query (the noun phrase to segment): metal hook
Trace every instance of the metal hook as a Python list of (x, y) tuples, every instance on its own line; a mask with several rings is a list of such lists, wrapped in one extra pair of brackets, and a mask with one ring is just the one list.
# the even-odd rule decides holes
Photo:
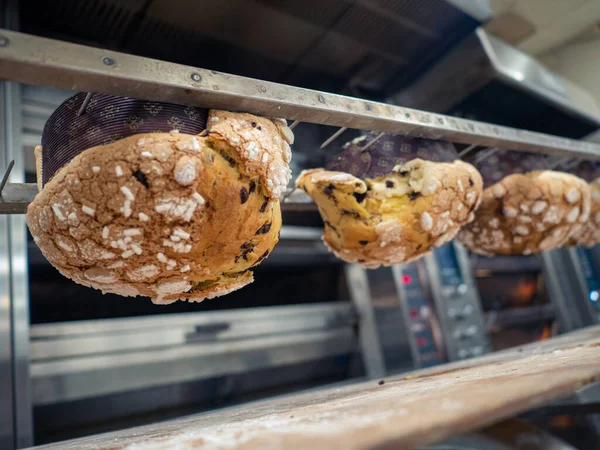
[(339, 128), (336, 132), (325, 141), (321, 144), (320, 149), (323, 149), (339, 136), (345, 131), (348, 129), (345, 127)]
[(7, 182), (15, 163), (14, 160), (11, 160), (5, 172), (1, 182), (0, 183), (0, 197), (2, 196), (2, 192)]
[(87, 94), (78, 112), (77, 111), (77, 116), (81, 116), (85, 111), (91, 99), (93, 94), (91, 93), (87, 93)]

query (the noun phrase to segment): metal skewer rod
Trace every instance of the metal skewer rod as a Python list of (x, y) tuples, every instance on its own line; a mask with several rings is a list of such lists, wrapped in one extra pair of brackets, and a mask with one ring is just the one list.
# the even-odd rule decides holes
[(301, 122), (298, 120), (296, 120), (289, 126), (290, 130), (292, 130)]
[(375, 143), (382, 137), (387, 133), (380, 133), (372, 140), (365, 145), (361, 150), (365, 150)]
[(473, 144), (460, 151), (457, 156), (458, 158), (456, 159), (461, 159), (468, 154), (474, 149), (478, 146), (474, 144)]
[(87, 93), (87, 94), (78, 112), (77, 111), (77, 116), (81, 116), (85, 111), (91, 99), (93, 94), (91, 93)]
[(281, 203), (283, 203), (298, 189), (297, 187), (293, 187), (290, 192), (289, 192), (285, 194), (284, 195), (281, 201)]
[(347, 130), (347, 127), (344, 127), (340, 128), (331, 136), (321, 144), (320, 149), (323, 149), (333, 141), (345, 131)]
[(566, 163), (572, 159), (573, 158), (567, 157), (563, 157), (565, 158), (560, 158), (554, 161), (553, 163), (549, 164), (549, 168), (552, 169), (554, 169)]
[(477, 154), (475, 158), (475, 162), (478, 163), (484, 159), (489, 157), (495, 153), (499, 151), (499, 149), (497, 148), (491, 148), (493, 149), (488, 149), (481, 152)]
[(578, 159), (573, 159), (573, 160), (565, 165), (565, 170), (568, 170), (576, 166), (580, 163), (580, 160)]
[(0, 183), (0, 197), (2, 196), (2, 192), (7, 182), (15, 163), (14, 160), (11, 160), (8, 165), (1, 182)]

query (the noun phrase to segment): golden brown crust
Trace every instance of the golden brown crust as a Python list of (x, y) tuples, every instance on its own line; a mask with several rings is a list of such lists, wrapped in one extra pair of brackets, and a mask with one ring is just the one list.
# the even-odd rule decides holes
[(588, 220), (581, 228), (578, 232), (574, 233), (568, 243), (571, 246), (581, 246), (592, 247), (599, 243), (600, 243), (600, 178), (598, 178), (589, 184), (591, 195), (591, 205), (590, 216)]
[(268, 193), (277, 201), (284, 192), (289, 182), (291, 173), (288, 164), (291, 160), (290, 137), (291, 130), (282, 124), (280, 118), (276, 121), (242, 113), (234, 113), (225, 111), (211, 110), (208, 119), (208, 129), (214, 142), (225, 142), (230, 148), (234, 150), (236, 159), (243, 161), (243, 173), (252, 177), (257, 176), (266, 187)]
[(362, 180), (346, 173), (316, 169), (303, 172), (295, 184), (306, 191), (317, 204), (325, 225), (324, 240), (330, 250), (345, 261), (361, 264), (368, 268), (407, 262), (425, 255), (434, 247), (440, 246), (454, 238), (459, 228), (473, 218), (472, 212), (477, 208), (482, 193), (482, 181), (478, 172), (470, 165), (461, 161), (450, 163), (438, 163), (416, 159), (398, 167), (390, 174), (379, 178)]
[[(255, 117), (254, 121), (262, 128), (260, 141), (274, 157), (261, 168), (245, 157), (240, 143), (236, 146), (228, 144), (221, 133), (211, 132), (206, 136), (194, 136), (177, 133), (154, 133), (137, 135), (84, 151), (55, 174), (29, 206), (27, 220), (32, 235), (47, 259), (64, 275), (83, 285), (126, 296), (148, 295), (157, 303), (169, 303), (178, 299), (201, 301), (239, 288), (253, 281), (248, 270), (267, 256), (276, 244), (282, 223), (277, 190), (268, 185), (270, 161), (275, 163), (277, 173), (281, 170), (283, 147), (269, 146), (263, 142), (273, 141), (273, 132), (282, 142), (284, 137), (271, 120)], [(225, 118), (229, 128), (235, 126), (235, 114), (214, 112), (211, 117)], [(252, 116), (244, 114), (240, 122), (241, 130)], [(247, 145), (256, 132), (245, 139)]]
[(573, 175), (551, 171), (536, 171), (523, 174), (512, 174), (484, 191), (482, 203), (475, 215), (475, 220), (460, 231), (458, 239), (471, 250), (484, 255), (499, 254), (509, 255), (518, 254), (530, 254), (558, 247), (566, 243), (572, 234), (576, 233), (589, 218), (590, 208), (590, 189), (585, 181)]

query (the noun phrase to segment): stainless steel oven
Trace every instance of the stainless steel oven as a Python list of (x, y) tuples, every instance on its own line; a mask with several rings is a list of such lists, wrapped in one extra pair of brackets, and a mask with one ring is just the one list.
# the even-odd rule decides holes
[[(256, 283), (226, 297), (198, 304), (151, 305), (148, 300), (104, 296), (65, 280), (48, 264), (25, 231), (23, 216), (0, 216), (0, 307), (1, 359), (9, 369), (0, 371), (0, 389), (11, 402), (0, 402), (0, 442), (7, 447), (41, 443), (173, 417), (309, 387), (361, 379), (380, 379), (387, 375), (475, 357), (494, 350), (543, 338), (557, 331), (576, 328), (592, 321), (598, 289), (596, 256), (570, 251), (573, 275), (559, 282), (564, 261), (558, 253), (537, 258), (476, 259), (456, 243), (449, 243), (419, 261), (367, 272), (359, 266), (343, 264), (327, 252), (321, 241), (322, 221), (308, 199), (291, 196), (285, 204), (281, 241), (271, 255), (256, 271)], [(262, 84), (253, 85), (251, 94), (234, 91), (255, 80), (233, 77), (234, 84), (203, 93), (223, 99), (243, 97), (254, 104), (251, 111), (270, 116), (285, 115), (295, 126), (294, 172), (322, 164), (331, 148), (352, 137), (353, 129), (410, 132), (472, 145), (507, 144), (523, 149), (579, 157), (596, 150), (580, 143), (374, 103), (411, 84), (464, 37), (470, 34), (484, 19), (464, 13), (465, 2), (354, 2), (315, 3), (255, 1), (251, 11), (246, 1), (216, 2), (197, 18), (206, 26), (202, 34), (188, 23), (193, 2), (165, 2), (61, 1), (53, 5), (34, 0), (21, 1), (22, 21), (3, 17), (6, 28), (22, 27), (25, 31), (184, 63), (327, 91), (318, 92), (286, 87), (284, 99), (275, 99)], [(2, 84), (2, 166), (14, 157), (16, 164), (0, 203), (1, 212), (22, 212), (35, 191), (31, 148), (39, 143), (42, 127), (53, 109), (72, 92), (11, 82)], [(36, 51), (17, 52), (23, 66), (69, 72), (86, 86), (102, 81), (105, 89), (127, 89), (140, 74), (127, 78), (121, 71), (105, 72), (101, 62), (88, 74), (59, 60), (46, 40), (51, 58), (31, 63)], [(272, 40), (274, 30), (268, 27), (232, 37), (212, 22), (226, 7), (250, 14), (259, 10), (286, 39)], [(20, 69), (6, 78), (63, 88), (73, 88), (61, 75), (49, 82), (38, 71)], [(555, 295), (579, 282), (582, 318), (575, 320)], [(2, 31), (0, 48), (20, 44), (19, 36)], [(318, 148), (328, 135), (349, 131), (324, 152)], [(170, 89), (173, 96), (188, 94), (179, 80)], [(161, 91), (161, 81), (153, 80), (150, 97)], [(409, 39), (415, 45), (397, 46), (396, 41)], [(356, 98), (333, 96), (328, 93), (352, 93)], [(0, 73), (14, 66), (1, 60)]]

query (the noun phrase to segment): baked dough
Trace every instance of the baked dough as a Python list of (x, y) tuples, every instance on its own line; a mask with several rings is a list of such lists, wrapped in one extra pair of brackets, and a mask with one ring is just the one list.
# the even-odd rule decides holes
[(584, 246), (590, 248), (600, 243), (600, 177), (591, 182), (589, 185), (591, 196), (591, 204), (590, 217), (583, 225), (578, 232), (573, 233), (568, 245), (575, 246)]
[(165, 304), (181, 299), (197, 301), (226, 294), (253, 281), (251, 268), (268, 256), (277, 242), (281, 223), (279, 200), (289, 181), (292, 135), (284, 120), (262, 118), (251, 115), (212, 110), (209, 114), (207, 130), (197, 136), (175, 132), (139, 134), (83, 151), (57, 172), (28, 207), (27, 222), (35, 241), (47, 259), (65, 276), (80, 284), (123, 296), (150, 296), (155, 303)]
[(572, 234), (570, 240), (565, 244), (568, 246), (583, 246), (591, 248), (600, 242), (600, 162), (596, 161), (583, 160), (578, 162), (573, 166), (571, 161), (558, 166), (557, 170), (562, 170), (577, 176), (588, 182), (591, 193), (591, 203), (590, 216), (587, 222), (576, 232)]
[(378, 177), (361, 179), (348, 173), (316, 169), (302, 172), (296, 182), (296, 186), (306, 191), (316, 202), (325, 225), (323, 240), (332, 252), (342, 260), (360, 264), (367, 268), (374, 268), (408, 262), (424, 255), (434, 247), (438, 247), (453, 239), (461, 226), (473, 219), (473, 213), (480, 201), (482, 190), (482, 180), (478, 172), (470, 165), (458, 160), (451, 163), (437, 163), (417, 158), (393, 168), (390, 173)]
[(458, 235), (458, 240), (474, 252), (485, 255), (513, 255), (520, 254), (527, 255), (554, 248), (564, 245), (573, 234), (577, 233), (589, 218), (590, 210), (590, 188), (585, 181), (573, 175), (560, 172), (544, 170), (506, 176), (500, 181), (484, 190), (482, 203), (475, 215), (475, 220), (463, 228)]

